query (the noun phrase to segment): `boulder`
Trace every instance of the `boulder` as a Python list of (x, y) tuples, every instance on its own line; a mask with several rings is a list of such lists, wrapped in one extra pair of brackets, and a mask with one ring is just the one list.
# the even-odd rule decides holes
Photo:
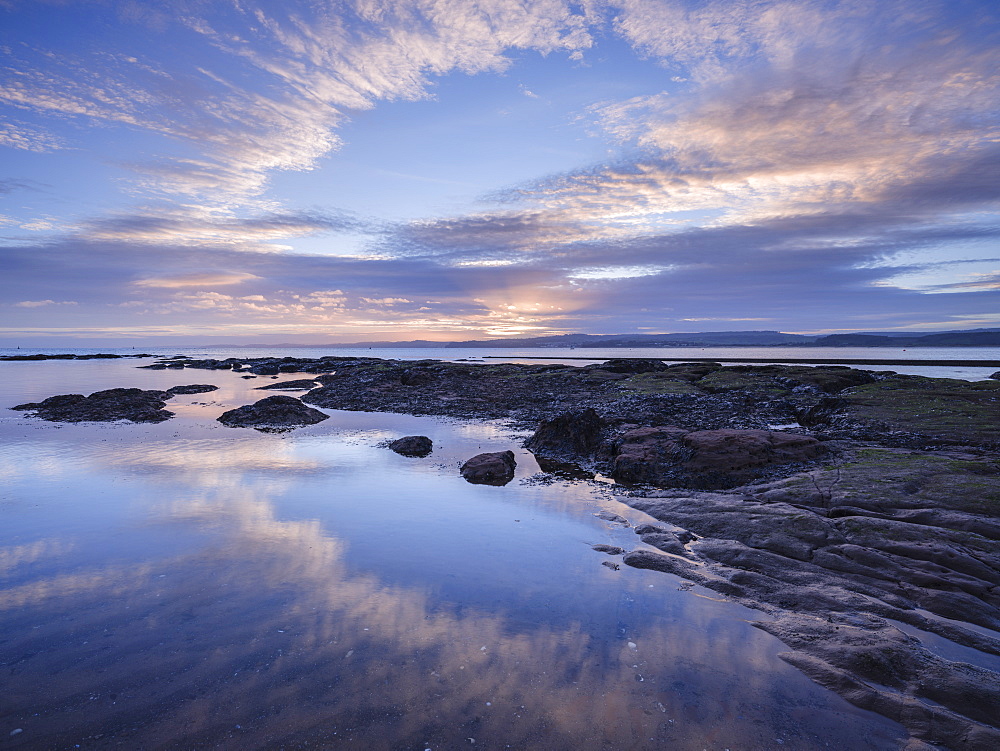
[(526, 441), (525, 446), (534, 453), (553, 455), (592, 456), (601, 445), (601, 434), (607, 425), (594, 409), (588, 408), (580, 411), (563, 413), (552, 419), (543, 421), (533, 435)]
[(276, 395), (267, 397), (251, 405), (246, 405), (226, 412), (218, 418), (219, 422), (231, 427), (244, 427), (282, 429), (314, 424), (326, 420), (329, 416), (318, 410), (307, 406), (292, 396)]
[(426, 456), (432, 452), (433, 448), (433, 442), (429, 437), (423, 436), (405, 436), (390, 443), (388, 447), (395, 452), (404, 456), (419, 457)]
[(502, 486), (513, 480), (516, 463), (513, 451), (508, 451), (484, 453), (475, 456), (464, 463), (460, 469), (461, 475), (470, 483)]
[(136, 388), (117, 388), (95, 392), (88, 396), (69, 394), (50, 397), (39, 403), (28, 403), (15, 406), (14, 410), (33, 411), (37, 417), (51, 421), (71, 422), (98, 421), (102, 422), (124, 420), (133, 422), (156, 423), (169, 419), (174, 414), (162, 408), (172, 394), (163, 391), (143, 390)]
[(218, 386), (205, 384), (193, 384), (189, 385), (176, 386), (167, 389), (167, 393), (171, 395), (181, 395), (205, 393), (218, 390)]

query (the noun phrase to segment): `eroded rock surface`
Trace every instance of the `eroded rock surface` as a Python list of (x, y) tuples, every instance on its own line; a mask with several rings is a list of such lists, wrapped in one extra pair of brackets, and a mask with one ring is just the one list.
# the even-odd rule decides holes
[(779, 637), (793, 650), (782, 657), (858, 705), (900, 721), (918, 738), (957, 749), (991, 749), (999, 743), (1000, 676), (994, 671), (939, 656), (892, 624), (896, 621), (948, 639), (974, 653), (1000, 656), (1000, 639), (965, 624), (1000, 632), (1000, 462), (992, 456), (839, 445), (835, 463), (771, 482), (712, 492), (676, 488), (635, 491), (626, 502), (665, 523), (636, 527), (644, 542), (668, 554), (640, 548), (624, 555), (626, 565), (666, 572), (702, 585), (772, 616), (755, 624)]
[(315, 424), (328, 419), (328, 415), (316, 409), (309, 407), (296, 398), (283, 395), (275, 395), (263, 399), (251, 405), (247, 405), (225, 412), (217, 420), (230, 427), (248, 427), (260, 429), (283, 429)]

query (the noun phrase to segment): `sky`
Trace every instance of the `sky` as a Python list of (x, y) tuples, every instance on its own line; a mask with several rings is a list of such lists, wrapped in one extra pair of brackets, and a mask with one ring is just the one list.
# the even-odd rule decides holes
[(550, 335), (755, 330), (815, 333), (846, 331), (932, 331), (1000, 326), (1000, 7), (982, 1), (629, 0), (0, 0), (0, 346), (346, 342), (374, 340), (456, 340)]

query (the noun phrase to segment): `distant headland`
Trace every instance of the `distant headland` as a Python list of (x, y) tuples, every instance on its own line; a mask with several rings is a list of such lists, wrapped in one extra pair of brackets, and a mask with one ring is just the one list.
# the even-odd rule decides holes
[[(739, 331), (683, 333), (593, 335), (589, 334), (570, 334), (534, 337), (442, 342), (425, 340), (397, 341), (376, 341), (306, 345), (285, 343), (266, 346), (275, 347), (402, 348), (587, 348), (788, 346), (795, 347), (989, 347), (1000, 346), (1000, 328), (950, 331), (928, 334), (888, 332), (865, 332), (825, 335), (790, 334), (777, 331)], [(265, 345), (233, 345), (237, 346), (260, 347)]]

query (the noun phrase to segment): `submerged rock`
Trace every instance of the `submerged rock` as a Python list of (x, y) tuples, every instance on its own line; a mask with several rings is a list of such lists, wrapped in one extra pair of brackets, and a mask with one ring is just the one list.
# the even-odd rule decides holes
[(135, 388), (116, 388), (95, 392), (88, 396), (77, 394), (56, 395), (37, 403), (28, 403), (15, 406), (13, 410), (34, 411), (36, 417), (50, 421), (71, 422), (98, 421), (102, 422), (122, 420), (145, 423), (157, 423), (169, 419), (174, 414), (164, 409), (165, 403), (173, 394), (164, 391), (146, 390)]
[(516, 465), (515, 457), (512, 451), (483, 453), (475, 456), (464, 463), (460, 469), (461, 474), (468, 482), (476, 484), (486, 484), (500, 486), (505, 485), (513, 479)]
[(225, 412), (217, 420), (230, 427), (273, 428), (289, 428), (315, 424), (328, 419), (328, 415), (316, 409), (307, 406), (293, 396), (275, 395), (263, 399), (251, 405), (247, 405)]
[(423, 436), (406, 436), (389, 443), (388, 447), (395, 452), (404, 456), (419, 457), (426, 456), (432, 452), (433, 448), (433, 442), (429, 437)]

